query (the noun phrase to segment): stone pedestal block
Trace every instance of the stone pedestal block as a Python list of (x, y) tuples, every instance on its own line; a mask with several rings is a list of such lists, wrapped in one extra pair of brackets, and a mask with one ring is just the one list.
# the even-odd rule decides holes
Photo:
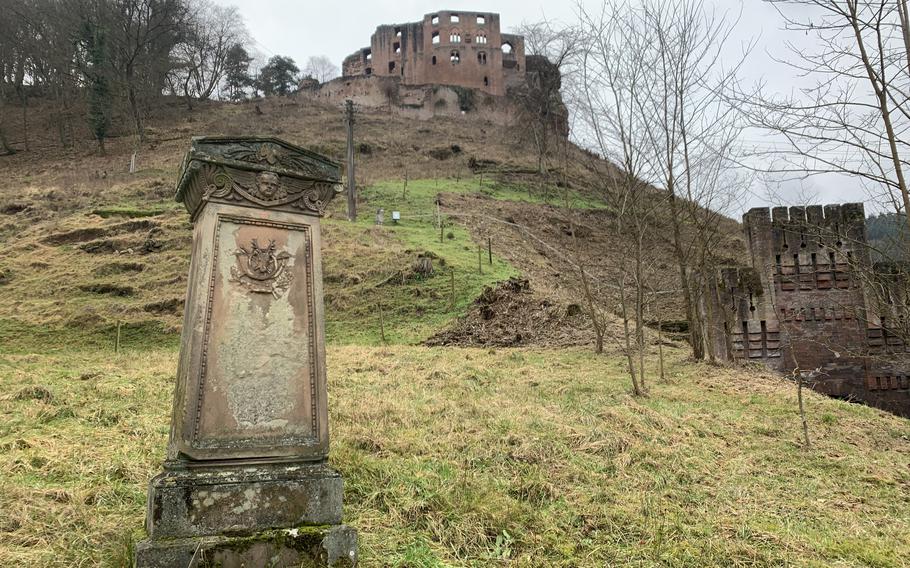
[(147, 568), (327, 568), (347, 568), (357, 565), (357, 535), (355, 529), (342, 525), (329, 526), (310, 526), (261, 532), (248, 536), (223, 536), (196, 538), (147, 540), (139, 543), (136, 548), (136, 565)]
[(150, 482), (147, 518), (147, 532), (150, 538), (179, 538), (222, 534), (245, 535), (266, 529), (318, 525), (340, 524), (342, 519), (342, 478), (336, 471), (323, 464), (233, 465), (228, 468), (194, 468), (165, 470)]

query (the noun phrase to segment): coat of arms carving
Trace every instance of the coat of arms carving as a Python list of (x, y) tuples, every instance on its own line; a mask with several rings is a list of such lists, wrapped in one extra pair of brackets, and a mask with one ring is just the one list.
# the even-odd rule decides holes
[(260, 246), (257, 239), (252, 239), (249, 248), (241, 247), (234, 253), (237, 259), (237, 264), (231, 267), (231, 281), (238, 283), (255, 293), (268, 293), (277, 299), (288, 289), (293, 278), (293, 274), (288, 269), (288, 263), (293, 257), (285, 251), (277, 251), (274, 239), (270, 240), (267, 246)]

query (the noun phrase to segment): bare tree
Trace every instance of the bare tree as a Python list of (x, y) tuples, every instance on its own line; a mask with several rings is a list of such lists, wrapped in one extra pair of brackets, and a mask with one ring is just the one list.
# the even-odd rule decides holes
[(111, 29), (112, 62), (125, 91), (133, 124), (140, 141), (144, 140), (143, 113), (143, 98), (155, 98), (162, 93), (170, 65), (169, 56), (181, 38), (187, 18), (190, 12), (187, 2), (180, 0), (110, 0), (108, 7), (108, 17)]
[(317, 80), (322, 84), (340, 75), (340, 70), (328, 57), (324, 55), (319, 56), (312, 56), (308, 58), (303, 70), (304, 75), (309, 76)]
[(719, 238), (721, 213), (734, 204), (745, 185), (734, 182), (730, 173), (738, 157), (736, 142), (742, 127), (740, 118), (722, 97), (725, 90), (732, 86), (743, 55), (730, 67), (724, 68), (722, 55), (728, 52), (728, 40), (736, 22), (707, 9), (700, 0), (673, 0), (665, 2), (645, 1), (640, 9), (638, 25), (650, 29), (655, 40), (651, 79), (646, 84), (647, 93), (639, 99), (641, 111), (649, 118), (648, 178), (667, 191), (673, 230), (673, 247), (679, 272), (684, 306), (689, 324), (690, 341), (695, 359), (714, 358), (704, 323), (707, 315), (700, 312), (705, 276), (713, 273), (711, 253)]
[(647, 166), (648, 118), (640, 112), (640, 99), (647, 94), (648, 65), (654, 39), (649, 30), (640, 26), (639, 14), (616, 5), (604, 5), (601, 14), (580, 14), (584, 49), (578, 53), (578, 90), (576, 100), (583, 123), (592, 136), (591, 142), (601, 155), (613, 162), (593, 161), (591, 166), (600, 167), (596, 179), (601, 180), (598, 190), (613, 211), (614, 231), (622, 244), (609, 257), (616, 274), (611, 295), (616, 297), (623, 332), (616, 339), (625, 356), (634, 394), (639, 395), (647, 393), (645, 366), (646, 339), (645, 312), (655, 262), (649, 240), (659, 212), (664, 205), (666, 194), (657, 190), (644, 181)]
[(759, 157), (773, 159), (772, 173), (802, 177), (832, 173), (850, 176), (862, 182), (875, 202), (905, 215), (910, 209), (907, 175), (907, 155), (910, 148), (906, 134), (910, 125), (910, 25), (906, 0), (765, 0), (777, 7), (787, 30), (814, 37), (813, 48), (804, 49), (789, 43), (789, 57), (780, 62), (794, 70), (806, 86), (787, 96), (768, 94), (762, 86), (750, 91), (741, 90), (737, 100), (753, 124), (777, 135), (780, 144), (771, 150), (755, 152)]
[[(621, 132), (609, 143), (615, 147), (634, 143), (637, 163), (633, 173), (648, 186), (665, 190), (672, 236), (671, 243), (679, 275), (681, 295), (688, 325), (694, 358), (715, 358), (704, 322), (711, 319), (711, 303), (703, 300), (707, 279), (714, 271), (717, 246), (723, 237), (723, 213), (738, 202), (747, 186), (734, 167), (739, 159), (737, 142), (743, 122), (723, 94), (731, 88), (748, 48), (737, 56), (731, 66), (725, 67), (722, 55), (729, 53), (727, 43), (736, 22), (709, 10), (699, 0), (647, 0), (636, 5), (606, 1), (598, 15), (579, 7), (585, 33), (584, 45), (589, 46), (610, 41), (611, 56), (627, 67), (637, 65), (635, 90), (604, 92), (599, 97), (626, 97), (637, 116), (636, 121), (626, 120), (636, 133)], [(583, 108), (591, 105), (590, 85), (573, 85), (575, 103)], [(591, 124), (583, 124), (581, 137), (594, 141), (599, 137)], [(626, 51), (636, 62), (626, 62), (616, 53)], [(589, 73), (576, 75), (584, 81), (592, 80)], [(611, 30), (609, 26), (620, 26), (622, 32)], [(601, 71), (608, 78), (614, 74)]]
[(247, 38), (245, 27), (236, 7), (232, 6), (225, 7), (216, 5), (207, 0), (198, 0), (192, 11), (188, 16), (182, 42), (175, 47), (173, 56), (179, 63), (172, 72), (174, 76), (171, 80), (173, 85), (181, 87), (184, 96), (204, 100), (212, 96), (225, 77), (228, 54), (234, 46), (243, 44)]
[(552, 136), (559, 135), (564, 141), (568, 135), (568, 112), (562, 99), (561, 92), (564, 76), (569, 73), (574, 54), (580, 48), (578, 31), (574, 27), (556, 28), (548, 22), (524, 23), (515, 32), (525, 37), (526, 61), (526, 83), (512, 90), (511, 95), (518, 103), (517, 123), (533, 141), (537, 156), (538, 173), (545, 173), (545, 159), (550, 151)]

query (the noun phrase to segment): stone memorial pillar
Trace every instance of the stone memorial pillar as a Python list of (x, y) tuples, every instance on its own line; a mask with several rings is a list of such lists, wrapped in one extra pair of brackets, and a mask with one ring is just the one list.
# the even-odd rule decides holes
[(194, 224), (193, 246), (168, 450), (163, 472), (150, 482), (146, 526), (148, 538), (137, 545), (136, 561), (138, 568), (203, 566), (238, 567), (354, 566), (357, 560), (356, 531), (342, 524), (342, 477), (326, 464), (329, 444), (325, 358), (320, 218), (340, 182), (339, 165), (319, 155), (273, 138), (195, 137), (179, 174), (176, 199), (185, 204)]

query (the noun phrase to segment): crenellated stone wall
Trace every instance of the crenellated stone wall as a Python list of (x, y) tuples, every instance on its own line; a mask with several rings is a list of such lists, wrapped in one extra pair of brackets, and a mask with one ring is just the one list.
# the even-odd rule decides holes
[(859, 401), (910, 417), (910, 367), (905, 356), (907, 347), (889, 334), (871, 286), (881, 286), (880, 282), (869, 277), (873, 272), (866, 237), (864, 207), (856, 202), (841, 205), (796, 207), (754, 208), (743, 215), (743, 226), (748, 245), (748, 266), (721, 269), (714, 290), (708, 290), (718, 316), (712, 324), (723, 329), (723, 333), (715, 334), (715, 352), (729, 360), (756, 361), (782, 372), (791, 372), (797, 368), (810, 374), (814, 389), (832, 396)]

